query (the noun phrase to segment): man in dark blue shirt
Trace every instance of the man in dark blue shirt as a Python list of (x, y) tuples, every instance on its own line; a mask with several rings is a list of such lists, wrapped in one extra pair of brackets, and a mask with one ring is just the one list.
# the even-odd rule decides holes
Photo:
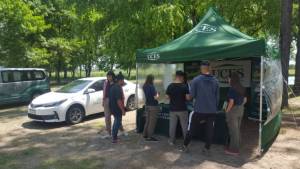
[(125, 110), (123, 96), (123, 91), (122, 87), (124, 83), (124, 77), (122, 74), (118, 74), (116, 78), (117, 82), (112, 85), (109, 92), (109, 107), (114, 117), (114, 121), (112, 131), (112, 143), (117, 143), (117, 138), (118, 132), (122, 124), (122, 115), (125, 115)]
[(189, 120), (188, 131), (184, 141), (184, 145), (182, 150), (185, 151), (187, 147), (191, 140), (193, 133), (198, 132), (198, 125), (201, 121), (205, 121), (206, 125), (205, 137), (205, 146), (202, 152), (208, 152), (212, 141), (214, 128), (214, 122), (217, 111), (219, 99), (219, 87), (217, 79), (214, 76), (210, 75), (209, 69), (209, 64), (206, 60), (201, 63), (201, 74), (194, 78), (191, 84), (191, 95), (194, 100), (194, 111), (189, 114)]

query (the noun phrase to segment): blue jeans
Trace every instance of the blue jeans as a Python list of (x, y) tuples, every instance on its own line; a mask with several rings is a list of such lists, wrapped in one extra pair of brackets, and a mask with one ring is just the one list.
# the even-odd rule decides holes
[(114, 115), (113, 113), (114, 119), (114, 121), (112, 129), (112, 136), (113, 140), (117, 139), (118, 132), (122, 124), (122, 114), (120, 113), (115, 113)]

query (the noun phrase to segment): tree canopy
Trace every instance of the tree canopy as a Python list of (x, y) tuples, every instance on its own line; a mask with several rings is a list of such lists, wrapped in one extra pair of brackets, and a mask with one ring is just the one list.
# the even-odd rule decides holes
[(247, 0), (243, 1), (237, 0), (209, 0), (205, 1), (191, 0), (153, 0), (67, 0), (0, 0), (0, 65), (4, 66), (23, 67), (43, 67), (50, 71), (55, 71), (57, 72), (69, 70), (73, 71), (80, 66), (84, 68), (88, 77), (94, 64), (97, 65), (99, 69), (106, 70), (116, 67), (124, 69), (130, 69), (135, 67), (135, 53), (137, 48), (148, 48), (157, 46), (172, 40), (178, 37), (188, 31), (198, 23), (209, 7), (215, 7), (224, 18), (231, 24), (242, 31), (251, 36), (268, 38), (273, 37), (278, 38), (279, 34), (280, 8), (280, 1), (266, 0)]

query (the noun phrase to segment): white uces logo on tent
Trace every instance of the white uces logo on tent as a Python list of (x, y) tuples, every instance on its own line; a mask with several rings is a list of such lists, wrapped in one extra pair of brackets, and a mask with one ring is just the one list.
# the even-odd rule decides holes
[(158, 60), (160, 57), (159, 53), (154, 53), (156, 52), (147, 54), (147, 59), (153, 61)]
[(194, 30), (196, 33), (200, 33), (198, 32), (203, 33), (212, 33), (217, 31), (217, 27), (207, 24), (201, 24), (199, 27)]

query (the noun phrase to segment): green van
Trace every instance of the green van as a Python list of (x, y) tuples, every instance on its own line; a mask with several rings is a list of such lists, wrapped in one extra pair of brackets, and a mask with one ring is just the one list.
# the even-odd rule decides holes
[(49, 78), (48, 78), (44, 69), (30, 68), (0, 68), (0, 105), (6, 105), (16, 103), (30, 102), (32, 99), (42, 94), (50, 91)]

